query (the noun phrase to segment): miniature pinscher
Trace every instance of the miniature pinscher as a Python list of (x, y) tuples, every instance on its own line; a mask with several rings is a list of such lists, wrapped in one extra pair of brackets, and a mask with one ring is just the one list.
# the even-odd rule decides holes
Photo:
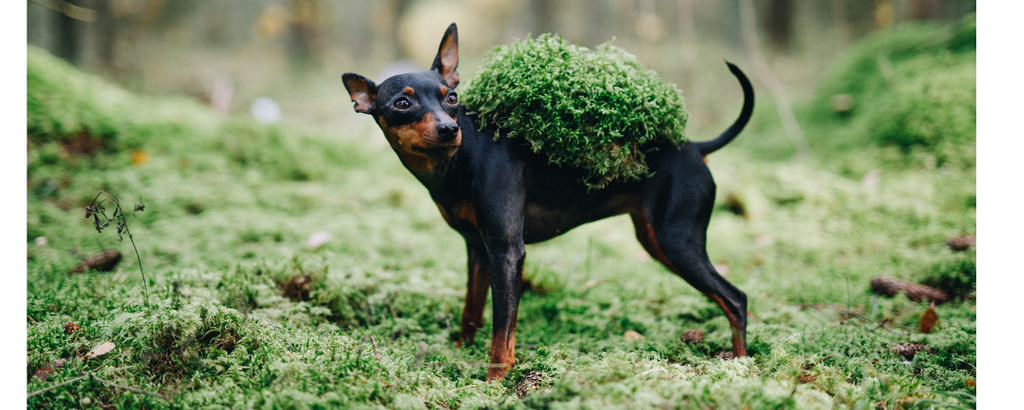
[(526, 245), (556, 237), (579, 225), (620, 214), (630, 214), (637, 238), (648, 253), (716, 303), (725, 312), (732, 330), (733, 355), (745, 357), (746, 295), (717, 273), (705, 252), (706, 233), (717, 189), (707, 166), (705, 156), (721, 148), (737, 136), (749, 120), (753, 109), (753, 90), (747, 78), (736, 66), (726, 63), (744, 90), (744, 103), (738, 119), (724, 133), (710, 141), (663, 144), (645, 155), (653, 176), (629, 182), (611, 182), (605, 188), (590, 190), (582, 182), (587, 173), (579, 169), (550, 164), (547, 156), (534, 152), (523, 141), (497, 137), (506, 134), (494, 125), (477, 123), (460, 104), (456, 89), (460, 82), (457, 28), (453, 22), (444, 35), (430, 70), (392, 76), (378, 85), (363, 76), (347, 72), (342, 79), (357, 112), (371, 115), (406, 168), (427, 188), (446, 223), (464, 237), (467, 249), (468, 285), (458, 345), (472, 343), (477, 329), (483, 325), (483, 310), (489, 288), (492, 292), (493, 328), (488, 379), (501, 379), (514, 363), (515, 333)]

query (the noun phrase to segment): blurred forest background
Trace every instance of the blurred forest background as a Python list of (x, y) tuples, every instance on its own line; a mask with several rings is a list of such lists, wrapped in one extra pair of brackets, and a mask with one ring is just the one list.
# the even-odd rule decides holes
[[(279, 103), (286, 123), (312, 121), (331, 126), (346, 126), (348, 100), (339, 78), (343, 72), (359, 72), (379, 81), (396, 73), (427, 68), (444, 28), (451, 22), (459, 23), (461, 67), (464, 77), (469, 79), (487, 49), (528, 35), (551, 31), (578, 45), (593, 46), (612, 39), (683, 91), (691, 114), (691, 127), (716, 129), (732, 120), (734, 107), (720, 107), (719, 95), (727, 102), (740, 96), (721, 60), (735, 61), (769, 91), (767, 96), (784, 107), (812, 93), (819, 77), (851, 43), (878, 29), (913, 20), (955, 21), (977, 9), (974, 0), (594, 0), (537, 0), (514, 2), (495, 0), (385, 0), (209, 0), (29, 0), (28, 5), (28, 43), (44, 48), (81, 68), (113, 79), (130, 90), (151, 94), (188, 94), (206, 102), (222, 113), (247, 112), (255, 99), (265, 95)], [(783, 118), (789, 134), (799, 133)]]

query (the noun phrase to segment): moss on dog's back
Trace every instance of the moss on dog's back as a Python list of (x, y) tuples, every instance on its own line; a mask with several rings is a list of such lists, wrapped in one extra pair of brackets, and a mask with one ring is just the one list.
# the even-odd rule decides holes
[(573, 45), (558, 37), (544, 34), (534, 39), (521, 40), (492, 50), (463, 94), (463, 104), (469, 112), (483, 123), (497, 125), (508, 137), (525, 139), (534, 151), (546, 154), (552, 163), (578, 167), (588, 172), (585, 182), (589, 188), (599, 188), (614, 180), (638, 179), (650, 175), (643, 157), (651, 142), (679, 143), (685, 140), (684, 129), (688, 117), (680, 91), (673, 84), (662, 81), (654, 71), (643, 68), (635, 57), (622, 49), (606, 43), (593, 50)]

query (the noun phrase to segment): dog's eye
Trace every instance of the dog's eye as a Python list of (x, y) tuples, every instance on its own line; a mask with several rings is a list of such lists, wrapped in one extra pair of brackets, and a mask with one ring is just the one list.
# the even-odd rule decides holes
[(394, 102), (394, 107), (398, 109), (408, 109), (411, 105), (411, 104), (408, 99), (404, 98), (399, 99)]
[(448, 94), (446, 99), (447, 103), (452, 105), (460, 103), (459, 102), (458, 97), (456, 93), (452, 92), (452, 93)]

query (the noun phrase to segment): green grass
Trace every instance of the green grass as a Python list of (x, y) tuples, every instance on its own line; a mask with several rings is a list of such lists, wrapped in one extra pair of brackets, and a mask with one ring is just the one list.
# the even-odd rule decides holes
[[(734, 145), (709, 158), (720, 191), (708, 233), (710, 257), (749, 298), (748, 358), (722, 361), (715, 354), (731, 347), (728, 322), (716, 305), (644, 254), (625, 216), (597, 222), (545, 243), (528, 246), (525, 275), (530, 284), (520, 306), (516, 366), (502, 382), (485, 382), (490, 326), (483, 327), (474, 347), (454, 348), (465, 290), (465, 258), (463, 240), (443, 222), (426, 192), (383, 144), (368, 145), (361, 135), (258, 124), (243, 118), (221, 118), (187, 99), (140, 97), (78, 72), (38, 50), (29, 49), (27, 392), (33, 392), (90, 372), (115, 383), (169, 395), (171, 402), (82, 380), (29, 398), (30, 408), (96, 408), (102, 403), (125, 408), (633, 408), (882, 408), (974, 408), (977, 320), (973, 299), (976, 252), (954, 253), (944, 244), (948, 237), (976, 232), (976, 187), (973, 161), (937, 167), (916, 159), (935, 153), (915, 146), (906, 154), (856, 129), (843, 131), (848, 145), (827, 145), (822, 129), (839, 127), (831, 119), (809, 120), (814, 156), (803, 163), (761, 156), (763, 144), (783, 140), (779, 127), (754, 124)], [(140, 196), (147, 206), (130, 225), (149, 279), (150, 309), (145, 308), (142, 279), (130, 247), (111, 232), (96, 233), (83, 210), (101, 189), (130, 204)], [(927, 304), (872, 295), (869, 280), (882, 274), (959, 290), (961, 298), (935, 307), (941, 322), (929, 335), (916, 330)], [(66, 275), (84, 257), (114, 247), (126, 256), (115, 272)], [(309, 300), (292, 300), (281, 289), (295, 276), (310, 276)], [(888, 350), (891, 343), (922, 342), (932, 349), (908, 360)], [(541, 389), (519, 400), (514, 391), (525, 376), (539, 370)], [(705, 342), (687, 346), (678, 337), (689, 328), (706, 332)], [(303, 243), (315, 231), (328, 231), (333, 239), (313, 250)], [(43, 381), (31, 375), (59, 358), (68, 363)], [(79, 357), (106, 340), (117, 348), (93, 360)], [(728, 198), (743, 205), (744, 216), (731, 212)], [(63, 332), (68, 320), (83, 327), (73, 334)], [(132, 156), (147, 153), (149, 161), (133, 165)], [(641, 340), (625, 340), (626, 330), (643, 334)]]

